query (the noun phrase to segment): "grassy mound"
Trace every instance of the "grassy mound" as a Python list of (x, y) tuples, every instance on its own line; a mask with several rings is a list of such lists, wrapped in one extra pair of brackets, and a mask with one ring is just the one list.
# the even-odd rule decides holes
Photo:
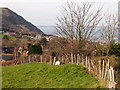
[(3, 79), (3, 88), (91, 88), (104, 87), (100, 80), (96, 79), (91, 75), (87, 73), (86, 74), (85, 67), (72, 64), (60, 65), (61, 66), (50, 65), (43, 63), (27, 63), (29, 64), (25, 64), (13, 66), (9, 66), (3, 67), (3, 75), (2, 73)]

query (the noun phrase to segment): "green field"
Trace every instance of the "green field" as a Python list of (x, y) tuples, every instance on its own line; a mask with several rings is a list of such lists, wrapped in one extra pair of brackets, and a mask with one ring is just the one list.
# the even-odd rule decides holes
[(3, 67), (2, 76), (3, 76), (3, 80), (2, 85), (3, 83), (3, 88), (101, 88), (105, 87), (103, 83), (101, 83), (101, 80), (96, 79), (91, 75), (87, 73), (86, 74), (86, 70), (83, 66), (73, 65), (75, 64), (58, 65), (60, 66), (51, 65), (43, 63), (27, 63), (29, 64), (25, 64), (13, 66), (9, 66)]

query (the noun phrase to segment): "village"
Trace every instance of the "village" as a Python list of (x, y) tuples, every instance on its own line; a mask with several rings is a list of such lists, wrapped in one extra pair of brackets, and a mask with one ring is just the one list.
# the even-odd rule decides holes
[[(2, 62), (6, 62), (6, 61), (18, 59), (22, 56), (25, 57), (23, 56), (28, 56), (28, 45), (31, 44), (29, 43), (33, 41), (35, 43), (34, 41), (40, 40), (41, 38), (45, 38), (46, 39), (46, 43), (47, 42), (54, 38), (54, 37), (58, 37), (57, 36), (49, 35), (44, 36), (38, 35), (34, 36), (30, 36), (24, 35), (26, 36), (18, 37), (16, 34), (16, 37), (13, 36), (17, 33), (10, 33), (6, 32), (8, 33), (3, 33), (4, 37), (3, 35), (3, 40), (5, 40), (7, 39), (8, 41), (6, 42), (10, 42), (11, 40), (10, 41), (8, 36), (12, 35), (11, 36), (15, 38), (13, 39), (17, 39), (16, 42), (18, 39), (19, 38), (26, 37), (26, 38), (28, 41), (28, 43), (25, 43), (24, 47), (22, 44), (16, 47), (14, 45), (12, 46), (7, 45), (7, 44), (4, 46), (2, 48)], [(44, 54), (48, 52), (45, 52), (48, 50), (43, 50)], [(4, 41), (3, 41), (3, 45), (4, 45)], [(14, 43), (16, 43), (15, 41)], [(30, 39), (32, 40), (29, 40)]]

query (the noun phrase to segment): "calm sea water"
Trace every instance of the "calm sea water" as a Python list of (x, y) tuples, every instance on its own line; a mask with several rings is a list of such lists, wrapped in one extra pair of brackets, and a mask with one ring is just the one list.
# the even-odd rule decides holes
[[(46, 34), (55, 35), (59, 35), (57, 32), (56, 28), (54, 27), (56, 26), (38, 26), (38, 28)], [(95, 37), (100, 37), (101, 29), (99, 29), (103, 27), (98, 27), (97, 29), (96, 27), (95, 33), (96, 31)], [(119, 38), (115, 38), (116, 42), (118, 39)], [(118, 33), (119, 32), (116, 32), (116, 36)]]
[[(38, 28), (46, 34), (57, 35), (58, 35), (58, 33), (55, 27), (56, 26), (38, 26)], [(100, 33), (100, 28), (97, 28), (95, 31), (97, 32), (96, 36), (98, 37)]]
[(55, 27), (56, 26), (38, 26), (39, 29), (46, 34), (54, 35), (58, 35), (57, 31)]
[[(38, 26), (38, 28), (46, 34), (57, 35), (58, 35), (57, 31), (55, 27), (56, 26)], [(97, 28), (96, 31), (98, 31), (97, 33), (97, 35), (100, 34), (98, 32), (101, 32), (99, 30), (101, 28)]]

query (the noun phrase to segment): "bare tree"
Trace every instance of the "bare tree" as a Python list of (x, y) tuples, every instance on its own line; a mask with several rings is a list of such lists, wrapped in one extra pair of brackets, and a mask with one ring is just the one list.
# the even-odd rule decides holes
[(92, 10), (95, 8), (91, 7), (95, 4), (93, 3), (82, 3), (82, 5), (80, 6), (73, 2), (71, 2), (69, 3), (68, 1), (67, 6), (68, 7), (64, 7), (62, 13), (61, 11), (61, 16), (57, 17), (58, 21), (57, 26), (57, 30), (59, 34), (66, 37), (70, 39), (79, 39), (81, 38), (87, 40), (92, 38), (95, 34), (95, 29), (99, 23), (102, 18), (100, 12), (101, 14), (101, 7), (100, 9)]
[(83, 3), (80, 5), (75, 4), (77, 3), (72, 2), (68, 2), (67, 5), (67, 7), (63, 7), (63, 9), (59, 17), (57, 17), (58, 21), (57, 26), (57, 30), (60, 35), (67, 38), (71, 46), (71, 57), (73, 57), (73, 48), (74, 42), (72, 41), (76, 40), (80, 41), (83, 40), (87, 41), (92, 39), (96, 32), (95, 29), (99, 23), (102, 18), (100, 12), (101, 14), (101, 8), (99, 9), (93, 8), (94, 4), (95, 3)]
[(101, 40), (103, 40), (106, 44), (106, 51), (107, 57), (108, 55), (110, 44), (113, 40), (115, 40), (116, 37), (117, 39), (117, 33), (116, 33), (117, 31), (117, 27), (118, 23), (117, 14), (110, 14), (105, 17), (105, 21), (102, 27), (104, 27), (102, 29)]

